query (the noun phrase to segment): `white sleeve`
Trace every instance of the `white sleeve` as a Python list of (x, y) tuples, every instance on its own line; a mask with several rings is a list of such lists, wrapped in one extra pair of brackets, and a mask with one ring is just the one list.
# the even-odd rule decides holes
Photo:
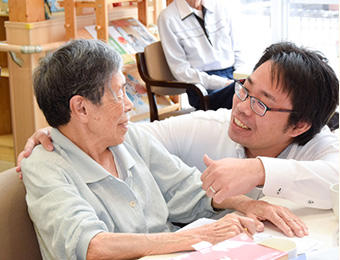
[(310, 207), (324, 209), (328, 209), (332, 207), (331, 202), (330, 185), (339, 181), (339, 142), (335, 134), (328, 131), (329, 133), (324, 133), (313, 139), (303, 146), (299, 146), (296, 150), (294, 155), (287, 159), (283, 159), (263, 157), (259, 157), (264, 165), (266, 177), (263, 192), (266, 195), (288, 199), (306, 207)]
[(209, 75), (194, 68), (190, 64), (186, 58), (186, 55), (171, 27), (171, 20), (166, 17), (163, 12), (159, 15), (158, 22), (158, 27), (161, 41), (163, 49), (167, 62), (172, 73), (177, 80), (185, 82), (189, 82), (195, 84), (200, 84), (206, 89), (219, 89), (227, 85), (230, 80), (226, 78), (221, 77), (214, 75)]
[(192, 118), (190, 114), (186, 115), (168, 118), (164, 120), (159, 121), (155, 121), (151, 123), (142, 123), (138, 125), (146, 130), (159, 140), (170, 153), (182, 158), (183, 148), (183, 144), (188, 143), (187, 136), (188, 131), (191, 127)]

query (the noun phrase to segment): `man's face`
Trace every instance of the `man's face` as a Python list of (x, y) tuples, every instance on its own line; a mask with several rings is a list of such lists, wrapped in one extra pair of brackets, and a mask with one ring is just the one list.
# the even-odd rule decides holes
[[(234, 94), (231, 121), (228, 132), (231, 139), (245, 147), (246, 151), (248, 157), (255, 157), (260, 155), (265, 156), (275, 157), (292, 142), (294, 135), (293, 126), (287, 127), (288, 119), (291, 113), (269, 111), (262, 117), (256, 114), (250, 107), (250, 98), (248, 97), (245, 101), (241, 101), (236, 94)], [(244, 82), (244, 86), (248, 91), (249, 95), (257, 98), (270, 108), (292, 109), (292, 104), (290, 98), (286, 94), (281, 92), (281, 83), (277, 84), (275, 78), (272, 82), (271, 75), (271, 71), (272, 61), (267, 61), (257, 68), (248, 79)]]

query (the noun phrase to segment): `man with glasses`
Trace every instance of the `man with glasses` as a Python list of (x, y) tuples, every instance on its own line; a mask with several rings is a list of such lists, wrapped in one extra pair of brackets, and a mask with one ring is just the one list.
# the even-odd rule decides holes
[(324, 57), (317, 53), (296, 46), (290, 43), (277, 43), (268, 47), (256, 65), (252, 74), (245, 80), (235, 82), (235, 92), (232, 110), (220, 109), (216, 111), (199, 111), (191, 114), (143, 125), (147, 130), (153, 133), (166, 147), (170, 152), (177, 155), (189, 165), (198, 167), (202, 172), (203, 189), (218, 202), (230, 196), (251, 192), (254, 197), (258, 196), (254, 187), (263, 186), (262, 192), (267, 195), (289, 199), (307, 207), (327, 209), (331, 208), (329, 185), (338, 182), (339, 174), (339, 142), (337, 136), (329, 130), (326, 124), (338, 105), (339, 91), (338, 79)]
[[(196, 84), (208, 98), (208, 109), (215, 110), (219, 108), (231, 108), (234, 91), (233, 84), (233, 72), (244, 69), (245, 57), (243, 57), (240, 38), (240, 23), (237, 22), (237, 8), (233, 7), (233, 1), (203, 0), (174, 0), (167, 8), (163, 9), (158, 18), (157, 24), (158, 24), (160, 38), (165, 56), (172, 73), (177, 80)], [(189, 104), (197, 109), (201, 106), (197, 94), (192, 91), (187, 91)]]
[[(257, 198), (261, 195), (255, 187), (263, 186), (262, 192), (266, 195), (289, 199), (307, 207), (326, 209), (331, 208), (329, 185), (338, 182), (339, 174), (339, 142), (335, 134), (331, 133), (326, 124), (337, 106), (339, 93), (338, 80), (334, 72), (320, 54), (298, 47), (290, 43), (278, 43), (268, 47), (254, 69), (253, 73), (244, 81), (235, 82), (236, 93), (234, 97), (232, 110), (222, 109), (215, 111), (199, 111), (186, 115), (139, 125), (154, 135), (171, 153), (176, 155), (190, 166), (196, 166), (202, 173), (203, 189), (218, 202), (233, 195), (232, 202), (243, 208), (256, 207), (252, 201), (244, 196), (234, 196), (250, 192), (250, 197)], [(20, 154), (18, 161), (24, 156), (28, 156), (34, 145), (41, 142), (48, 150), (53, 149), (50, 141), (43, 131), (39, 131), (27, 142), (25, 150)], [(271, 206), (261, 215), (267, 219), (276, 219), (281, 223), (280, 216), (287, 224), (292, 218), (280, 213), (281, 209)]]

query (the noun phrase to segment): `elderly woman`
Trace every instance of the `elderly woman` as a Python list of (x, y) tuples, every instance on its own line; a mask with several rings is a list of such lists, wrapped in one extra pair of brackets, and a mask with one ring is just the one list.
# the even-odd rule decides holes
[(214, 208), (228, 208), (227, 202), (218, 205), (209, 198), (201, 188), (200, 172), (194, 168), (190, 168), (174, 156), (170, 155), (162, 145), (150, 135), (138, 129), (136, 125), (129, 125), (127, 113), (133, 107), (125, 93), (124, 78), (121, 72), (122, 61), (120, 56), (106, 44), (95, 40), (76, 40), (67, 44), (51, 55), (43, 59), (34, 74), (34, 89), (37, 101), (49, 124), (53, 127), (51, 134), (55, 148), (53, 152), (48, 152), (40, 145), (36, 147), (30, 157), (22, 161), (23, 180), (27, 191), (26, 199), (30, 216), (34, 224), (41, 250), (44, 259), (123, 259), (140, 257), (146, 255), (167, 253), (192, 249), (192, 245), (203, 240), (215, 243), (233, 236), (241, 232), (246, 228), (253, 233), (255, 229), (254, 220), (232, 214), (226, 216), (214, 223), (190, 230), (172, 233), (176, 228), (172, 222), (187, 223), (201, 217), (210, 217), (215, 213)]

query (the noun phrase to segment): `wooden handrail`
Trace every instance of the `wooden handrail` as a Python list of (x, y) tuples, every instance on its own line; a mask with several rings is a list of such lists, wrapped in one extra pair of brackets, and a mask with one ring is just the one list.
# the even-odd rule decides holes
[(56, 49), (60, 46), (66, 42), (62, 41), (58, 41), (60, 42), (55, 42), (39, 45), (19, 45), (9, 44), (5, 42), (0, 42), (0, 51), (5, 52), (19, 52), (23, 54), (29, 54), (38, 53), (42, 52), (49, 51)]

